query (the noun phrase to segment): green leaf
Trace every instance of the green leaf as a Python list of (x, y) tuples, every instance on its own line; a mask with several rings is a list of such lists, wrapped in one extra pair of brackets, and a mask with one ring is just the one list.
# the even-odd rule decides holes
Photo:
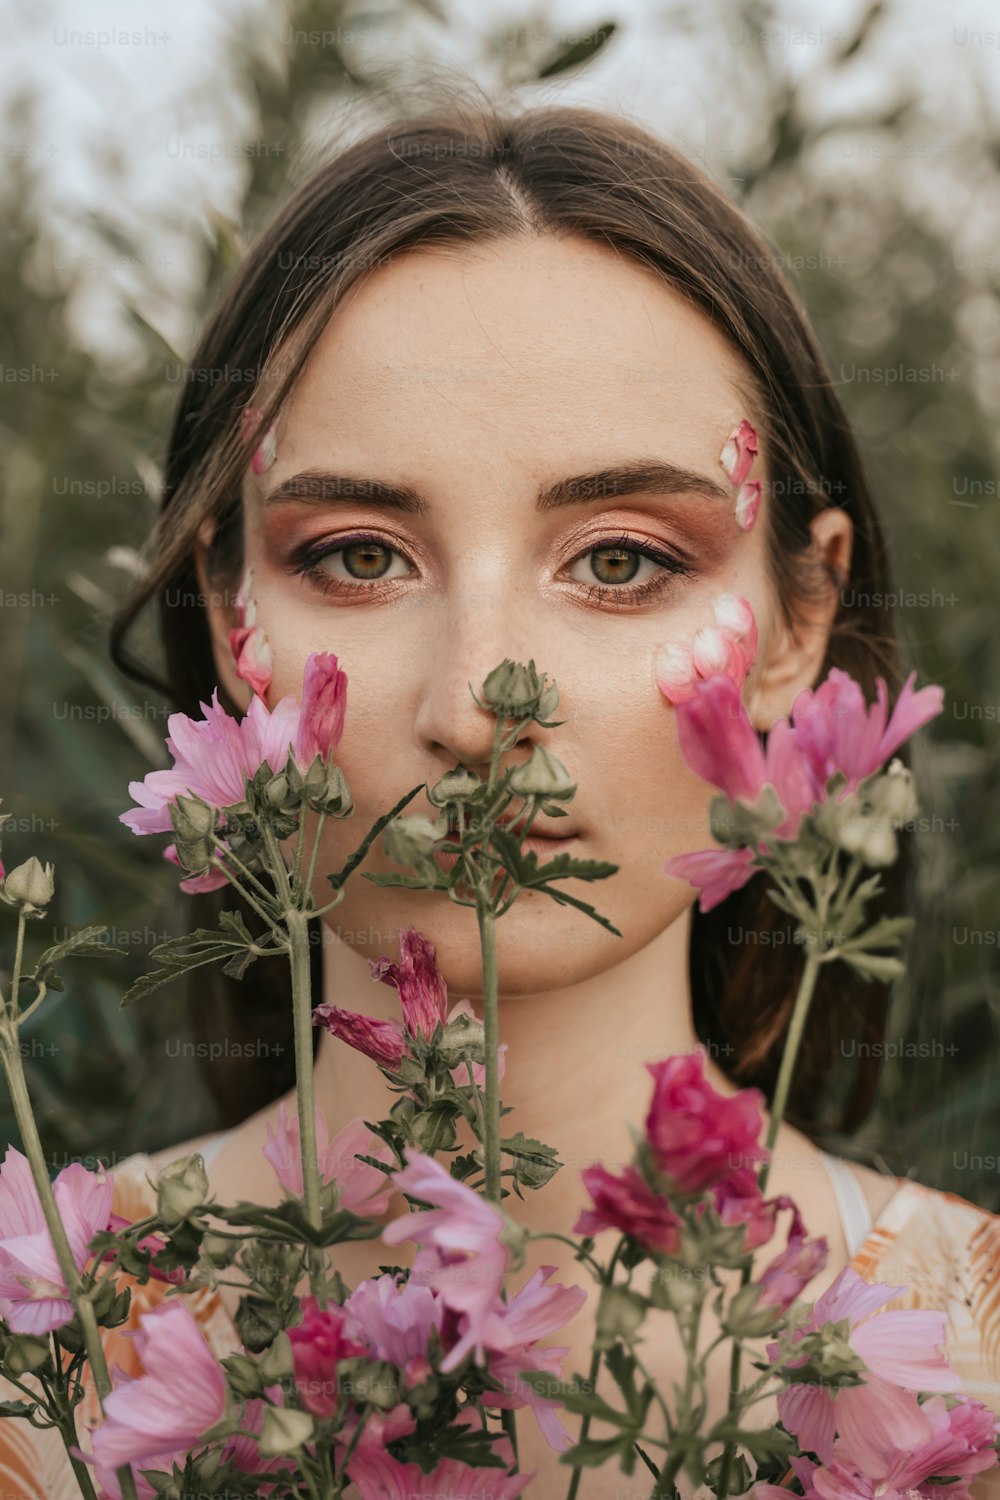
[(600, 1466), (612, 1458), (629, 1450), (633, 1440), (631, 1433), (625, 1431), (619, 1436), (606, 1439), (587, 1439), (564, 1451), (560, 1456), (559, 1462), (575, 1468)]
[(631, 1418), (626, 1414), (617, 1411), (605, 1400), (595, 1392), (586, 1390), (587, 1383), (582, 1376), (575, 1377), (573, 1384), (564, 1383), (546, 1371), (534, 1369), (517, 1372), (516, 1380), (529, 1386), (538, 1394), (558, 1401), (569, 1411), (582, 1415), (587, 1415), (623, 1428), (632, 1426)]
[(540, 69), (537, 75), (537, 79), (552, 77), (571, 69), (583, 66), (599, 52), (616, 30), (616, 23), (609, 22), (595, 28), (590, 34), (584, 36), (561, 51)]
[(898, 946), (900, 942), (913, 928), (915, 920), (911, 917), (885, 917), (876, 922), (871, 928), (837, 946), (837, 952), (842, 955), (857, 949), (867, 949)]
[(898, 958), (873, 954), (848, 952), (838, 955), (854, 969), (867, 978), (888, 981), (900, 978), (906, 971), (904, 963)]
[(10, 1416), (15, 1417), (27, 1417), (36, 1410), (38, 1403), (33, 1404), (18, 1400), (0, 1401), (0, 1417)]
[(40, 956), (32, 974), (22, 976), (22, 983), (31, 980), (39, 984), (44, 983), (50, 988), (62, 988), (62, 984), (53, 984), (51, 978), (55, 965), (67, 956), (90, 957), (111, 953), (124, 954), (127, 950), (109, 945), (99, 939), (99, 935), (108, 932), (105, 925), (92, 925), (81, 929), (60, 943), (46, 949)]
[(257, 956), (250, 947), (255, 941), (238, 912), (220, 913), (221, 932), (202, 928), (155, 946), (149, 955), (160, 967), (138, 979), (129, 989), (120, 1002), (120, 1010), (186, 973), (210, 963), (227, 960), (223, 971), (240, 979), (247, 967)]
[[(387, 812), (376, 821), (362, 842), (350, 857), (340, 871), (327, 877), (335, 891), (341, 887), (352, 872), (363, 859), (375, 838), (414, 796), (425, 788), (426, 783), (421, 783), (407, 793)], [(365, 878), (374, 879), (370, 874)]]

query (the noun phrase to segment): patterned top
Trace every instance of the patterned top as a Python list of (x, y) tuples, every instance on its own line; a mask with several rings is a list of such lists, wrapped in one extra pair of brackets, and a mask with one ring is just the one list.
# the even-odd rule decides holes
[[(904, 1285), (909, 1289), (887, 1304), (888, 1308), (918, 1307), (945, 1311), (948, 1320), (947, 1351), (952, 1366), (965, 1382), (963, 1389), (1000, 1414), (1000, 1218), (954, 1194), (903, 1179), (873, 1226), (856, 1179), (837, 1158), (825, 1157), (843, 1217), (852, 1266), (868, 1281)], [(78, 1500), (80, 1492), (62, 1442), (55, 1429), (38, 1430), (22, 1418), (0, 1419), (0, 1500)], [(152, 1279), (143, 1287), (135, 1278), (119, 1272), (120, 1282), (132, 1288), (130, 1317), (119, 1329), (101, 1331), (110, 1372), (118, 1364), (129, 1376), (143, 1373), (132, 1339), (121, 1336), (126, 1330), (139, 1328), (139, 1317), (162, 1300), (170, 1284)], [(134, 1221), (155, 1211), (156, 1195), (144, 1176), (152, 1166), (150, 1156), (138, 1152), (115, 1165), (112, 1209)], [(243, 1348), (220, 1294), (204, 1288), (187, 1297), (187, 1304), (218, 1359)], [(79, 1447), (90, 1451), (89, 1433), (101, 1418), (89, 1370), (85, 1370), (86, 1393), (79, 1407)], [(975, 1500), (1000, 1500), (1000, 1468), (994, 1468), (970, 1486)], [(0, 1399), (24, 1399), (24, 1392), (0, 1376)], [(218, 1132), (202, 1153), (207, 1160), (229, 1132)], [(24, 1383), (36, 1388), (32, 1376)]]

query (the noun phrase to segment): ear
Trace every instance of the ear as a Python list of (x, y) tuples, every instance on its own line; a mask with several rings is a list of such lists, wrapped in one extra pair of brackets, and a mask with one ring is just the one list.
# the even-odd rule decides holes
[(840, 593), (849, 575), (854, 525), (845, 511), (837, 506), (820, 511), (811, 523), (812, 542), (809, 554), (820, 583), (820, 596), (797, 607), (798, 622), (792, 630), (779, 618), (774, 632), (767, 644), (759, 671), (748, 680), (747, 708), (754, 728), (767, 731), (778, 718), (789, 718), (795, 698), (801, 690), (814, 686), (825, 657), (833, 620), (837, 610)]
[(208, 556), (216, 527), (216, 521), (210, 518), (204, 522), (199, 530), (194, 550), (199, 591), (206, 602), (205, 608), (211, 639), (217, 681), (231, 708), (243, 715), (247, 712), (253, 695), (250, 685), (237, 675), (233, 653), (230, 645), (229, 632), (240, 623), (235, 601), (235, 590), (221, 587), (211, 577), (208, 565)]

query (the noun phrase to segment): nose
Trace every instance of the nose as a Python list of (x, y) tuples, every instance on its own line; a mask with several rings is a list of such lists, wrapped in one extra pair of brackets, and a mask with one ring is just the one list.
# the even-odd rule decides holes
[[(540, 676), (546, 669), (546, 662), (539, 659), (540, 634), (530, 628), (530, 609), (520, 588), (505, 595), (496, 592), (495, 583), (450, 599), (442, 595), (441, 618), (428, 650), (415, 727), (419, 749), (440, 762), (443, 772), (459, 762), (485, 779), (489, 773), (497, 725), (495, 714), (477, 704), (473, 695), (483, 702), (482, 686), (489, 673), (506, 659), (526, 665), (533, 657)], [(553, 732), (530, 720), (523, 720), (521, 735), (500, 758), (500, 771), (529, 760), (535, 744), (547, 745)], [(513, 732), (513, 722), (507, 720), (506, 737)]]

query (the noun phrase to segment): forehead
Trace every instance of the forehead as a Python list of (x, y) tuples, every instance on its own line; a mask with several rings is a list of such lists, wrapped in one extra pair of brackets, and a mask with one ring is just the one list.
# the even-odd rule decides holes
[(556, 455), (564, 442), (592, 447), (605, 455), (618, 444), (674, 436), (687, 444), (687, 456), (710, 464), (734, 422), (751, 411), (752, 387), (748, 369), (718, 329), (656, 273), (612, 249), (584, 239), (540, 235), (408, 251), (369, 272), (349, 289), (327, 323), (283, 412), (281, 446), (304, 450), (333, 439), (353, 451), (368, 450), (373, 441), (387, 457), (402, 443), (426, 453), (459, 437), (508, 454), (513, 443), (522, 452)]

